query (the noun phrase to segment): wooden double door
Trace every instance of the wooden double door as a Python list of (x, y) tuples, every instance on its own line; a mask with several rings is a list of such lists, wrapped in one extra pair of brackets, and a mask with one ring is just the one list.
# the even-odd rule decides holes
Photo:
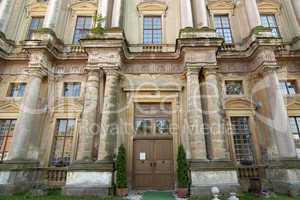
[(146, 138), (134, 139), (134, 143), (133, 168), (134, 166), (133, 173), (134, 189), (143, 190), (147, 190), (152, 189), (161, 190), (174, 189), (174, 172), (173, 149), (173, 141), (171, 136), (166, 138)]

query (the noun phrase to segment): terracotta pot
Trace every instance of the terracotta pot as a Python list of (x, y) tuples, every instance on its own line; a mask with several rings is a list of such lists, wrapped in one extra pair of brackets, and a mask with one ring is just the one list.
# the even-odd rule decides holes
[(117, 196), (122, 197), (124, 197), (128, 195), (128, 188), (117, 188), (116, 190)]
[(187, 197), (188, 193), (188, 188), (177, 188), (176, 192), (179, 198), (183, 198)]

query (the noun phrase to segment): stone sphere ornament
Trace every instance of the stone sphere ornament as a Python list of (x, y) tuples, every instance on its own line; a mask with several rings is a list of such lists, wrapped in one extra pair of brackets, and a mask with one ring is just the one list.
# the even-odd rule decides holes
[(238, 199), (240, 198), (236, 197), (236, 193), (232, 192), (231, 194), (230, 192), (230, 198), (229, 196), (228, 200), (240, 200)]
[(220, 191), (218, 187), (212, 187), (211, 190), (212, 196), (213, 194), (213, 199), (211, 200), (221, 200), (218, 198), (219, 196)]

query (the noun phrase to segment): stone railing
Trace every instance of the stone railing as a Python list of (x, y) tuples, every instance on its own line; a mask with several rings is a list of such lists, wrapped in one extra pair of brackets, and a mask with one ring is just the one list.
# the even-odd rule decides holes
[(64, 186), (66, 182), (67, 172), (67, 168), (47, 168), (46, 170), (46, 174), (47, 182), (50, 187), (59, 187)]
[(161, 45), (144, 45), (142, 46), (143, 52), (162, 52), (163, 48), (163, 46)]
[(266, 167), (262, 165), (256, 165), (252, 166), (242, 166), (238, 167), (238, 172), (239, 178), (261, 178), (264, 174), (265, 169)]
[(221, 48), (221, 51), (232, 51), (236, 50), (236, 48), (235, 44), (228, 44), (224, 43)]
[(85, 51), (83, 47), (79, 45), (65, 45), (64, 50), (64, 52), (69, 53), (85, 53)]
[(151, 53), (162, 52), (175, 52), (175, 45), (169, 44), (130, 44), (129, 46), (129, 50), (132, 52), (147, 52)]

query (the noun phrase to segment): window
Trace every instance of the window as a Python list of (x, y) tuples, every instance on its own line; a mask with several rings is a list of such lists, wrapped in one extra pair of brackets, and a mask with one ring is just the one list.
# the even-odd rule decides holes
[(295, 81), (280, 81), (280, 89), (282, 93), (282, 94), (287, 95), (295, 95), (296, 93), (296, 85)]
[(290, 131), (293, 135), (295, 140), (296, 140), (300, 142), (300, 117), (289, 117), (289, 127)]
[(69, 97), (73, 97), (80, 96), (81, 84), (82, 83), (76, 82), (67, 82), (69, 83), (64, 83), (64, 96)]
[(74, 34), (73, 43), (78, 44), (80, 40), (80, 39), (85, 38), (92, 28), (92, 17), (88, 16), (78, 16), (77, 19), (75, 30)]
[(51, 160), (51, 165), (54, 166), (66, 166), (70, 165), (72, 152), (73, 140), (74, 131), (75, 125), (75, 119), (58, 119), (55, 134), (53, 149), (53, 152)]
[(224, 38), (225, 42), (226, 43), (230, 44), (234, 42), (233, 41), (231, 29), (230, 23), (228, 15), (218, 15), (214, 16), (214, 22), (216, 30), (217, 35)]
[(274, 15), (261, 15), (261, 21), (263, 26), (269, 28), (273, 29), (272, 30), (272, 33), (274, 37), (280, 37), (280, 34), (279, 29), (277, 24), (276, 19)]
[(25, 92), (26, 83), (11, 83), (9, 89), (8, 96), (11, 97), (23, 97)]
[(243, 93), (243, 85), (242, 81), (237, 81), (231, 80), (233, 81), (229, 80), (231, 81), (225, 81), (226, 90), (226, 94), (229, 95), (242, 95)]
[(44, 20), (44, 17), (32, 17), (31, 22), (27, 36), (27, 39), (31, 39), (33, 31), (37, 30), (41, 28), (42, 28)]
[(15, 126), (16, 122), (16, 119), (1, 119), (0, 122), (0, 161), (6, 160), (7, 158), (8, 152), (10, 147), (12, 143), (12, 139)]
[(160, 16), (154, 17), (145, 16), (144, 19), (144, 31), (143, 35), (144, 39), (144, 44), (161, 44), (162, 42), (162, 29), (161, 18)]
[(252, 164), (253, 161), (253, 157), (251, 145), (251, 135), (249, 127), (249, 121), (248, 117), (231, 117), (231, 123), (233, 135), (234, 145), (235, 150), (236, 160), (242, 164)]

